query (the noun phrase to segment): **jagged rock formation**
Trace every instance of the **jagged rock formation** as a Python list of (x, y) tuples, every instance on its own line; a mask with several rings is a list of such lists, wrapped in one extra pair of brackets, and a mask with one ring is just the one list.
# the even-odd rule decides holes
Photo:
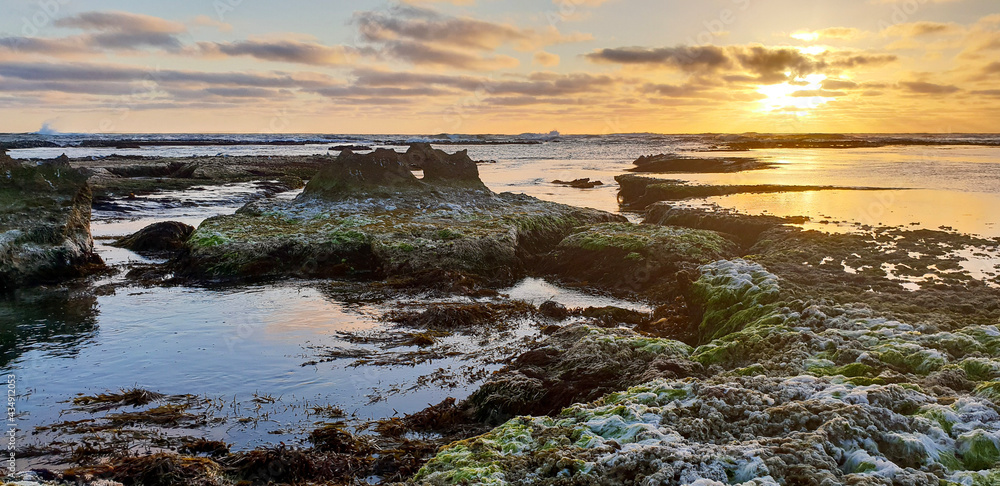
[(7, 157), (5, 153), (0, 158), (0, 251), (0, 290), (9, 291), (25, 286), (81, 275), (90, 268), (101, 265), (100, 258), (94, 253), (90, 227), (91, 203), (92, 195), (85, 175), (71, 168), (65, 156), (36, 165), (24, 165)]
[[(547, 202), (521, 195), (492, 193), (479, 179), (477, 166), (464, 151), (449, 155), (426, 144), (413, 144), (404, 155), (384, 148), (363, 156), (346, 151), (323, 167), (308, 183), (302, 195), (294, 201), (258, 201), (243, 208), (234, 215), (206, 220), (188, 242), (189, 253), (179, 262), (178, 272), (200, 278), (247, 278), (282, 276), (326, 277), (347, 275), (390, 276), (440, 270), (466, 272), (490, 281), (507, 281), (524, 272), (526, 265), (540, 257), (580, 225), (625, 220), (621, 216)], [(425, 176), (419, 180), (410, 169), (411, 164), (422, 168)]]

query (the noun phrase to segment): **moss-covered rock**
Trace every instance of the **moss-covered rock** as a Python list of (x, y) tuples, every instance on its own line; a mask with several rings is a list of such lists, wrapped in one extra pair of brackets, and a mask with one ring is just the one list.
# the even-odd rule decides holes
[[(461, 479), (479, 473), (478, 467), (488, 466), (493, 484), (583, 484), (591, 482), (603, 484), (715, 484), (936, 484), (942, 480), (959, 481), (973, 471), (995, 467), (994, 445), (1000, 425), (998, 412), (982, 400), (966, 399), (947, 407), (936, 405), (932, 396), (897, 385), (858, 386), (809, 377), (781, 378), (745, 377), (679, 381), (655, 380), (589, 403), (571, 406), (554, 417), (518, 417), (483, 436), (442, 449), (416, 476), (415, 482), (429, 484), (463, 484)], [(930, 416), (945, 417), (946, 425)]]
[[(479, 180), (474, 164), (465, 153), (451, 155), (414, 146), (406, 155), (382, 149), (366, 156), (346, 152), (323, 168), (308, 184), (303, 194), (294, 201), (261, 200), (250, 204), (233, 215), (208, 219), (197, 229), (188, 242), (189, 253), (179, 261), (178, 273), (194, 277), (230, 279), (289, 276), (324, 277), (348, 275), (395, 276), (440, 270), (473, 274), (493, 282), (509, 281), (525, 271), (526, 265), (555, 246), (560, 240), (581, 225), (625, 220), (613, 214), (552, 203), (521, 195), (492, 193)], [(408, 160), (419, 157), (427, 175), (419, 180), (410, 172)]]
[(576, 402), (587, 401), (657, 377), (680, 377), (700, 373), (701, 366), (686, 359), (693, 348), (675, 340), (648, 337), (623, 328), (602, 329), (585, 325), (573, 325), (558, 332), (544, 341), (541, 346), (520, 356), (511, 364), (498, 372), (469, 397), (464, 405), (478, 421), (490, 423), (501, 422), (515, 415), (556, 413), (564, 407)]
[(678, 281), (678, 272), (694, 272), (699, 265), (734, 256), (736, 252), (736, 244), (717, 232), (674, 227), (625, 223), (609, 223), (585, 227), (563, 239), (545, 262), (544, 269), (561, 277), (622, 292), (643, 293), (664, 300), (682, 293), (687, 282)]
[(81, 275), (101, 264), (100, 258), (94, 253), (90, 230), (91, 192), (85, 175), (70, 167), (66, 157), (43, 163), (25, 165), (9, 159), (3, 161), (4, 167), (0, 176), (0, 291), (8, 291), (19, 287)]

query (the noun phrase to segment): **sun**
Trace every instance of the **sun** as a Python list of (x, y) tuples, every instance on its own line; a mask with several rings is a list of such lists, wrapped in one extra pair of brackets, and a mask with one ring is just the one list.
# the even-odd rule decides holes
[[(766, 96), (761, 102), (761, 112), (779, 112), (801, 116), (807, 115), (814, 109), (832, 100), (834, 98), (821, 96), (822, 90), (822, 82), (828, 77), (823, 74), (811, 74), (778, 84), (760, 86), (757, 91)], [(791, 72), (786, 74), (791, 76)]]

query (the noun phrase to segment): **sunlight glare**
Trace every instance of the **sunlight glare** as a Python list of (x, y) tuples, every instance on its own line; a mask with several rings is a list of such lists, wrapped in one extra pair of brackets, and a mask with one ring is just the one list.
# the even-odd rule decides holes
[(808, 115), (810, 111), (830, 101), (832, 98), (817, 96), (807, 96), (797, 95), (795, 93), (821, 90), (823, 81), (828, 77), (823, 74), (812, 74), (802, 77), (798, 77), (792, 80), (800, 84), (794, 85), (789, 82), (773, 85), (763, 85), (756, 90), (767, 97), (761, 101), (761, 112), (779, 112), (801, 116)]

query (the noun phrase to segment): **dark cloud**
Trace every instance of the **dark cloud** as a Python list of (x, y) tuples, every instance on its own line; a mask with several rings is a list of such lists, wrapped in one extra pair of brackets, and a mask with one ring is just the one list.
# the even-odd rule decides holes
[(903, 81), (899, 83), (901, 88), (912, 93), (925, 94), (952, 94), (961, 91), (959, 87), (951, 85), (943, 85), (924, 82), (919, 82)]
[(295, 63), (311, 65), (342, 65), (350, 63), (365, 52), (355, 48), (344, 46), (327, 46), (320, 44), (286, 40), (270, 41), (261, 41), (251, 40), (225, 43), (219, 43), (199, 42), (197, 47), (201, 54), (207, 55), (242, 56), (248, 56), (262, 60)]
[(674, 68), (686, 73), (702, 75), (722, 71), (721, 79), (730, 83), (756, 83), (773, 84), (788, 81), (810, 74), (831, 70), (880, 65), (895, 61), (898, 57), (891, 55), (844, 52), (827, 52), (815, 55), (806, 54), (794, 48), (754, 46), (682, 46), (658, 48), (629, 47), (599, 50), (586, 55), (591, 62)]
[(447, 16), (431, 10), (409, 6), (397, 6), (384, 11), (368, 11), (355, 13), (353, 21), (365, 41), (377, 43), (395, 41), (403, 39), (418, 43), (456, 46), (466, 49), (491, 51), (508, 44), (520, 50), (531, 50), (553, 44), (589, 39), (589, 36), (575, 35), (564, 36), (553, 27), (543, 31), (521, 28), (512, 25), (492, 22), (472, 18)]
[(1000, 89), (992, 89), (988, 90), (980, 90), (972, 91), (971, 94), (979, 96), (996, 97), (1000, 97)]
[(878, 66), (888, 64), (897, 61), (898, 57), (894, 55), (872, 54), (831, 54), (828, 59), (829, 66), (836, 68), (853, 68), (869, 66)]
[(731, 48), (734, 56), (743, 68), (757, 75), (761, 82), (767, 83), (782, 82), (790, 77), (784, 73), (791, 72), (793, 78), (817, 72), (824, 66), (822, 62), (814, 59), (802, 53), (798, 49), (784, 48), (773, 49), (761, 46)]
[(714, 70), (731, 64), (731, 60), (723, 48), (712, 46), (675, 46), (677, 47), (654, 48), (630, 47), (603, 49), (587, 54), (586, 58), (593, 62), (601, 62), (632, 65), (660, 65), (678, 68), (684, 71)]

